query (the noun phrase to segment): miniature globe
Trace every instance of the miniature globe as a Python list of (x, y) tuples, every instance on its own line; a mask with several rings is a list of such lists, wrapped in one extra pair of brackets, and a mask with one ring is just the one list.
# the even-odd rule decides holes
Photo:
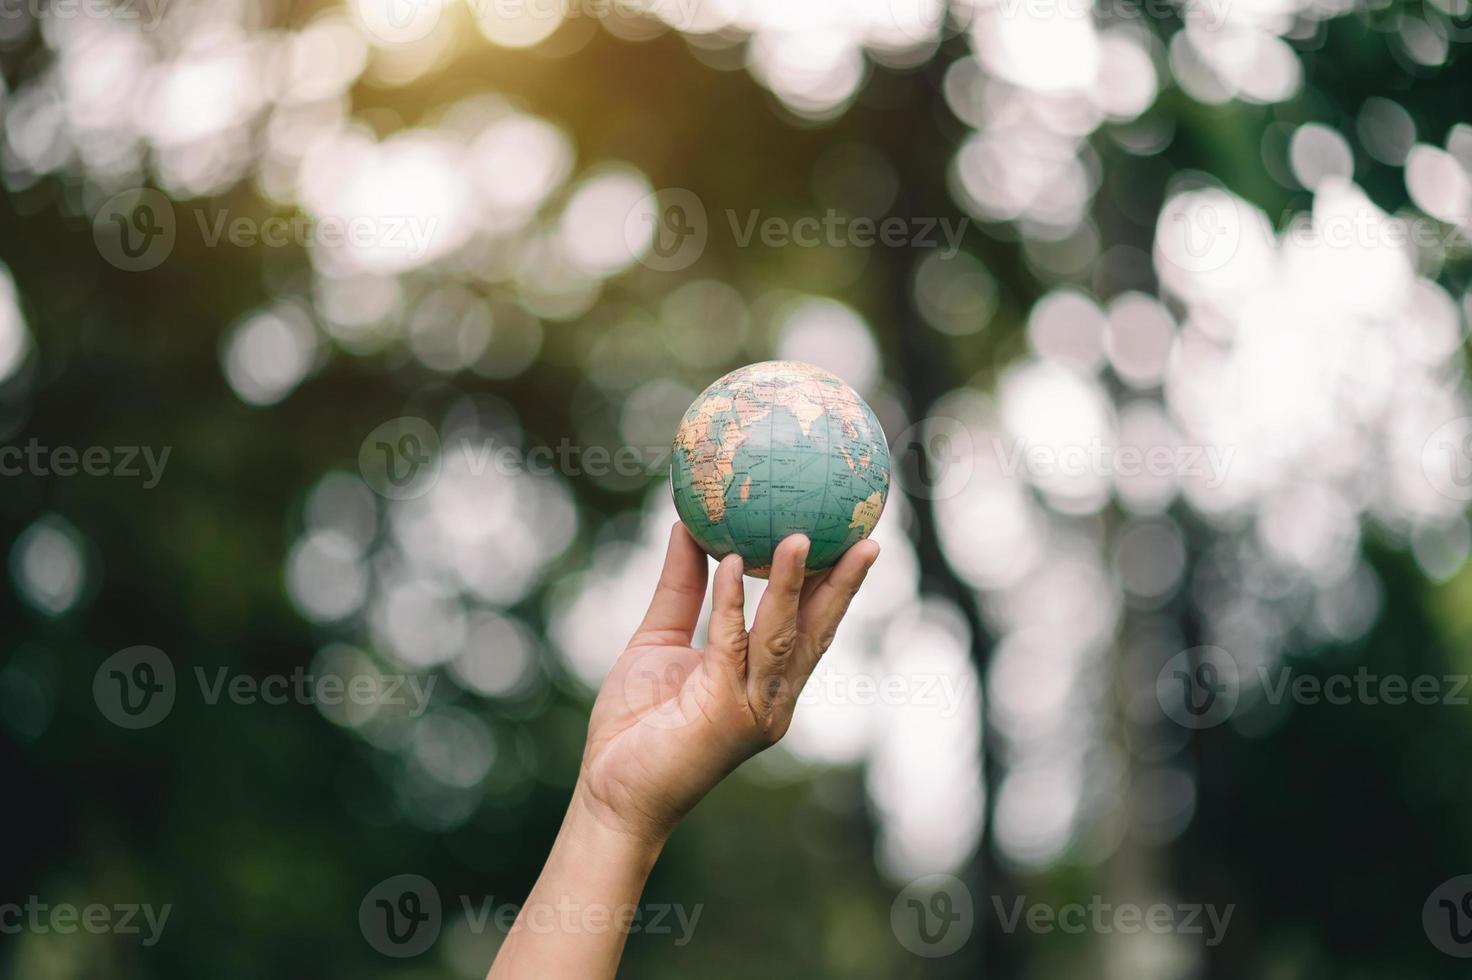
[(832, 566), (847, 549), (872, 533), (885, 504), (890, 480), (889, 452), (881, 426), (865, 401), (837, 376), (813, 365), (792, 361), (767, 361), (743, 367), (720, 378), (699, 396), (684, 415), (674, 441), (671, 474), (673, 496), (680, 519), (707, 553), (718, 559), (735, 552), (743, 558), (747, 575), (766, 577), (776, 545), (789, 534), (804, 533), (811, 541), (807, 564), (809, 573)]

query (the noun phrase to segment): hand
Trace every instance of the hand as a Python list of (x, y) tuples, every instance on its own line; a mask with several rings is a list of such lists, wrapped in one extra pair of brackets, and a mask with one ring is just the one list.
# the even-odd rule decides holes
[(702, 651), (689, 646), (705, 596), (708, 560), (682, 525), (674, 525), (663, 571), (645, 619), (606, 679), (592, 711), (588, 740), (573, 801), (541, 875), (497, 954), (489, 980), (540, 980), (545, 977), (614, 978), (630, 923), (610, 927), (606, 916), (561, 929), (527, 928), (532, 916), (549, 908), (595, 912), (633, 908), (663, 844), (677, 820), (741, 762), (780, 739), (790, 724), (797, 694), (834, 637), (838, 624), (879, 552), (868, 540), (854, 545), (830, 572), (803, 579), (809, 542), (800, 534), (781, 541), (751, 631), (746, 631), (741, 558), (731, 555), (716, 570), (708, 646)]
[(790, 725), (798, 693), (835, 636), (837, 626), (880, 551), (873, 541), (854, 544), (831, 570), (803, 579), (809, 541), (804, 535), (788, 536), (775, 551), (769, 581), (749, 632), (745, 626), (742, 558), (728, 555), (715, 573), (708, 646), (703, 650), (690, 647), (706, 588), (708, 559), (682, 524), (672, 529), (664, 568), (646, 617), (606, 679), (594, 705), (574, 805), (582, 804), (604, 827), (661, 844), (676, 822), (725, 776), (750, 757), (778, 741)]

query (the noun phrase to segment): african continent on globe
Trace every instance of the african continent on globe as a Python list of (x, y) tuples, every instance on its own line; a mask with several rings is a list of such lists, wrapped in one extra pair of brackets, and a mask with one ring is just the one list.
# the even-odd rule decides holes
[(684, 415), (674, 442), (671, 470), (673, 496), (679, 516), (699, 544), (717, 560), (733, 552), (742, 556), (747, 574), (766, 578), (776, 545), (789, 534), (805, 533), (811, 542), (807, 565), (810, 573), (832, 566), (851, 545), (871, 534), (884, 507), (890, 480), (889, 451), (877, 417), (859, 395), (835, 375), (813, 365), (794, 361), (767, 361), (743, 367), (720, 378), (699, 396)]

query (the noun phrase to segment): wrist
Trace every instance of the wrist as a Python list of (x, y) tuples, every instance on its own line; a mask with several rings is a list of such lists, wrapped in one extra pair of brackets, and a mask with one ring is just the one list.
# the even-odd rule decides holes
[(652, 868), (662, 850), (672, 828), (654, 822), (629, 820), (596, 798), (580, 779), (574, 791), (559, 838), (559, 846), (565, 843), (568, 849), (586, 858), (602, 861), (612, 860), (645, 874)]

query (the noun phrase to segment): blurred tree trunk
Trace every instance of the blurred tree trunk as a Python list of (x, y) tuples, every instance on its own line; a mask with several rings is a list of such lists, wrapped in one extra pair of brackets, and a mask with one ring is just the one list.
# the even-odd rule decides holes
[[(905, 98), (891, 100), (898, 107), (880, 112), (872, 129), (897, 173), (899, 190), (892, 214), (903, 219), (965, 219), (948, 192), (946, 173), (956, 147), (943, 128), (949, 123), (959, 128), (943, 98), (942, 81), (946, 69), (965, 48), (955, 40), (956, 52), (948, 46), (922, 69), (896, 79), (910, 86)], [(938, 336), (919, 316), (912, 298), (915, 265), (924, 254), (905, 248), (883, 251), (885, 299), (878, 305), (893, 319), (888, 335), (898, 338), (893, 358), (913, 422), (927, 417), (939, 398), (969, 380), (957, 368), (957, 360)], [(998, 781), (1002, 773), (998, 749), (987, 721), (983, 696), (982, 745), (984, 818), (981, 840), (968, 882), (975, 904), (975, 938), (960, 956), (970, 955), (969, 975), (1002, 980), (1023, 976), (1022, 950), (1016, 938), (1003, 933), (990, 896), (1010, 897), (1017, 889), (997, 861), (992, 818)], [(983, 690), (993, 645), (979, 616), (974, 591), (951, 571), (941, 551), (936, 517), (930, 498), (910, 497), (917, 523), (914, 544), (922, 571), (921, 590), (950, 599), (965, 616), (972, 635), (972, 655)], [(895, 452), (921, 451), (915, 463), (922, 468), (929, 464), (919, 446), (895, 446)]]

